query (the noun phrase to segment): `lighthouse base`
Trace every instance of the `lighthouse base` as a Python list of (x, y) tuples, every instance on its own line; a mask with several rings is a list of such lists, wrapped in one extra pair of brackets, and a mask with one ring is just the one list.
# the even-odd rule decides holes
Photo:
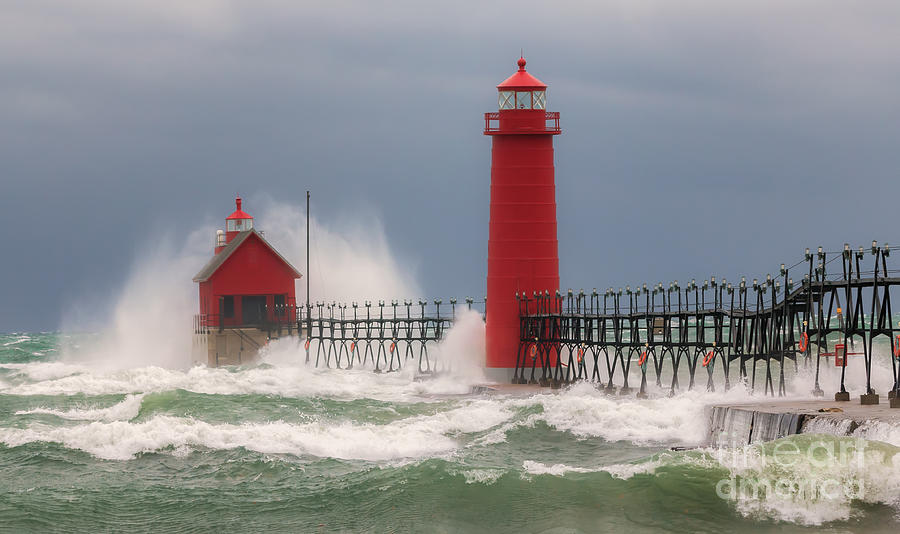
[[(255, 327), (238, 327), (234, 328), (225, 328), (221, 330), (211, 328), (194, 334), (192, 348), (192, 364), (197, 365), (205, 365), (212, 367), (249, 364), (257, 361), (260, 350), (273, 340), (290, 335), (289, 331), (272, 330)], [(294, 334), (300, 333), (294, 330)]]
[(513, 383), (513, 379), (515, 371), (515, 368), (498, 368), (486, 367), (484, 370), (485, 377), (489, 382), (503, 384), (508, 384)]

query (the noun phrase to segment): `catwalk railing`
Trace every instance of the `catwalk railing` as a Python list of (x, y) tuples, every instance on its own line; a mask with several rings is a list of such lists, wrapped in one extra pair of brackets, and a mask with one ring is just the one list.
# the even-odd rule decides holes
[[(673, 393), (680, 388), (679, 377), (688, 379), (688, 388), (694, 387), (697, 372), (702, 366), (707, 376), (706, 389), (714, 389), (717, 368), (727, 389), (738, 379), (756, 391), (760, 380), (766, 394), (785, 395), (785, 370), (798, 368), (798, 360), (806, 366), (815, 366), (815, 395), (824, 395), (820, 383), (820, 367), (833, 359), (841, 366), (840, 383), (835, 385), (837, 400), (850, 400), (845, 385), (847, 365), (863, 365), (867, 382), (863, 403), (878, 403), (873, 386), (873, 341), (883, 335), (890, 343), (891, 398), (897, 397), (900, 344), (892, 315), (891, 292), (900, 282), (897, 270), (888, 270), (889, 246), (873, 242), (870, 249), (851, 250), (848, 244), (839, 252), (806, 251), (804, 259), (789, 268), (782, 264), (778, 275), (748, 284), (744, 277), (736, 285), (713, 277), (699, 285), (694, 280), (683, 286), (676, 282), (605, 291), (519, 294), (521, 336), (513, 382), (556, 386), (574, 380), (589, 380), (605, 384), (608, 390), (626, 394), (634, 391), (629, 380), (634, 365), (640, 377), (639, 396), (647, 395), (648, 379)], [(800, 268), (803, 279), (795, 284), (790, 271)], [(838, 259), (842, 270), (835, 270)]]
[(415, 302), (410, 300), (385, 302), (364, 301), (362, 305), (318, 302), (298, 310), (300, 319), (299, 324), (308, 334), (305, 346), (307, 362), (314, 362), (315, 366), (352, 368), (356, 365), (372, 365), (377, 372), (399, 370), (408, 360), (415, 360), (421, 374), (445, 370), (453, 363), (430, 357), (429, 352), (455, 320), (461, 309), (482, 309), (483, 301), (466, 298), (463, 304), (452, 298), (446, 304), (438, 298), (431, 303), (421, 300)]

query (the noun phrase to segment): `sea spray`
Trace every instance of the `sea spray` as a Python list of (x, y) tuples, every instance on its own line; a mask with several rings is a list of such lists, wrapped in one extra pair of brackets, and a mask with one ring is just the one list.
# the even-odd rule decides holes
[[(401, 363), (400, 369), (386, 373), (387, 378), (380, 379), (372, 373), (375, 364), (370, 359), (364, 364), (357, 359), (354, 363), (354, 369), (344, 369), (352, 381), (381, 381), (390, 383), (400, 391), (422, 395), (453, 394), (465, 394), (472, 391), (473, 386), (485, 383), (484, 368), (484, 322), (481, 313), (469, 310), (457, 311), (457, 319), (438, 343), (431, 346), (420, 362), (418, 353)], [(301, 367), (305, 370), (312, 368), (305, 364), (307, 352), (305, 342), (295, 337), (288, 337), (273, 341), (260, 352), (261, 361), (268, 364), (286, 368)], [(315, 360), (318, 346), (316, 342), (311, 342), (309, 349), (310, 357)], [(345, 382), (344, 378), (336, 377), (329, 372), (328, 377), (339, 382)], [(379, 388), (374, 385), (365, 390), (370, 394)], [(322, 371), (311, 371), (317, 376), (321, 376)]]
[[(361, 303), (365, 300), (412, 298), (423, 296), (418, 283), (413, 261), (400, 257), (388, 241), (379, 217), (366, 207), (357, 205), (354, 212), (328, 224), (317, 217), (311, 217), (310, 228), (311, 239), (310, 270), (311, 291), (310, 302), (334, 301), (348, 304), (355, 301)], [(266, 238), (296, 267), (305, 269), (306, 249), (306, 215), (301, 207), (263, 196), (261, 200), (257, 226), (264, 231)], [(306, 301), (304, 279), (298, 282), (297, 303), (301, 304)]]
[[(125, 369), (152, 365), (174, 369), (187, 368), (190, 364), (192, 316), (198, 311), (196, 286), (191, 279), (212, 256), (214, 226), (203, 226), (179, 238), (169, 233), (156, 233), (141, 242), (124, 286), (108, 299), (101, 297), (109, 288), (78, 298), (64, 313), (62, 331), (73, 332), (97, 329), (99, 334), (79, 347), (67, 346), (63, 357), (67, 360), (106, 369)], [(339, 229), (333, 229), (312, 218), (311, 229), (316, 241), (313, 273), (309, 273), (314, 298), (350, 302), (364, 299), (409, 297), (421, 295), (409, 262), (400, 261), (389, 245), (377, 217), (355, 216), (342, 221)], [(269, 199), (262, 202), (257, 229), (296, 266), (305, 265), (305, 215), (299, 207)], [(306, 301), (301, 291), (297, 299), (298, 305)], [(8, 341), (12, 345), (22, 341)]]
[(64, 345), (63, 361), (90, 365), (105, 369), (121, 369), (157, 365), (172, 368), (186, 368), (190, 362), (188, 357), (191, 344), (191, 317), (196, 311), (196, 288), (190, 279), (208, 258), (211, 227), (196, 230), (187, 234), (181, 242), (170, 234), (156, 235), (137, 251), (131, 271), (123, 287), (110, 302), (90, 310), (74, 306), (66, 312), (63, 321), (63, 331), (80, 331), (86, 325), (102, 325), (98, 335), (83, 339), (81, 346)]

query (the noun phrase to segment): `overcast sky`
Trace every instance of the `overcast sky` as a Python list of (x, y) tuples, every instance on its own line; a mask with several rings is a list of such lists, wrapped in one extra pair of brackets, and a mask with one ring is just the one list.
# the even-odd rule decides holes
[(416, 264), (417, 284), (430, 298), (484, 294), (491, 140), (482, 135), (483, 113), (496, 109), (496, 84), (512, 73), (521, 47), (531, 72), (549, 85), (549, 109), (561, 112), (563, 134), (557, 137), (557, 190), (562, 286), (589, 288), (706, 277), (762, 276), (800, 258), (803, 248), (900, 240), (900, 2), (892, 1), (761, 0), (743, 1), (487, 2), (227, 0), (77, 1), (10, 0), (0, 10), (0, 331), (56, 329), (63, 309), (86, 294), (113, 292), (124, 282), (139, 249), (162, 233), (178, 235), (219, 221), (230, 212), (235, 192), (257, 203), (272, 198), (302, 206), (307, 188), (314, 192), (314, 214), (324, 224), (365, 214), (379, 218), (396, 257)]

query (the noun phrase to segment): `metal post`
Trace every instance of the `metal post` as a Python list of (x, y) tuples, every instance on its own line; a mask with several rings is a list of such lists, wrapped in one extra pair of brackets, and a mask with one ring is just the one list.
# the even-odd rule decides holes
[(311, 338), (312, 330), (310, 292), (310, 206), (310, 190), (306, 191), (306, 214), (307, 218), (306, 225), (306, 298), (307, 324), (306, 362), (309, 363), (309, 344), (308, 340)]

